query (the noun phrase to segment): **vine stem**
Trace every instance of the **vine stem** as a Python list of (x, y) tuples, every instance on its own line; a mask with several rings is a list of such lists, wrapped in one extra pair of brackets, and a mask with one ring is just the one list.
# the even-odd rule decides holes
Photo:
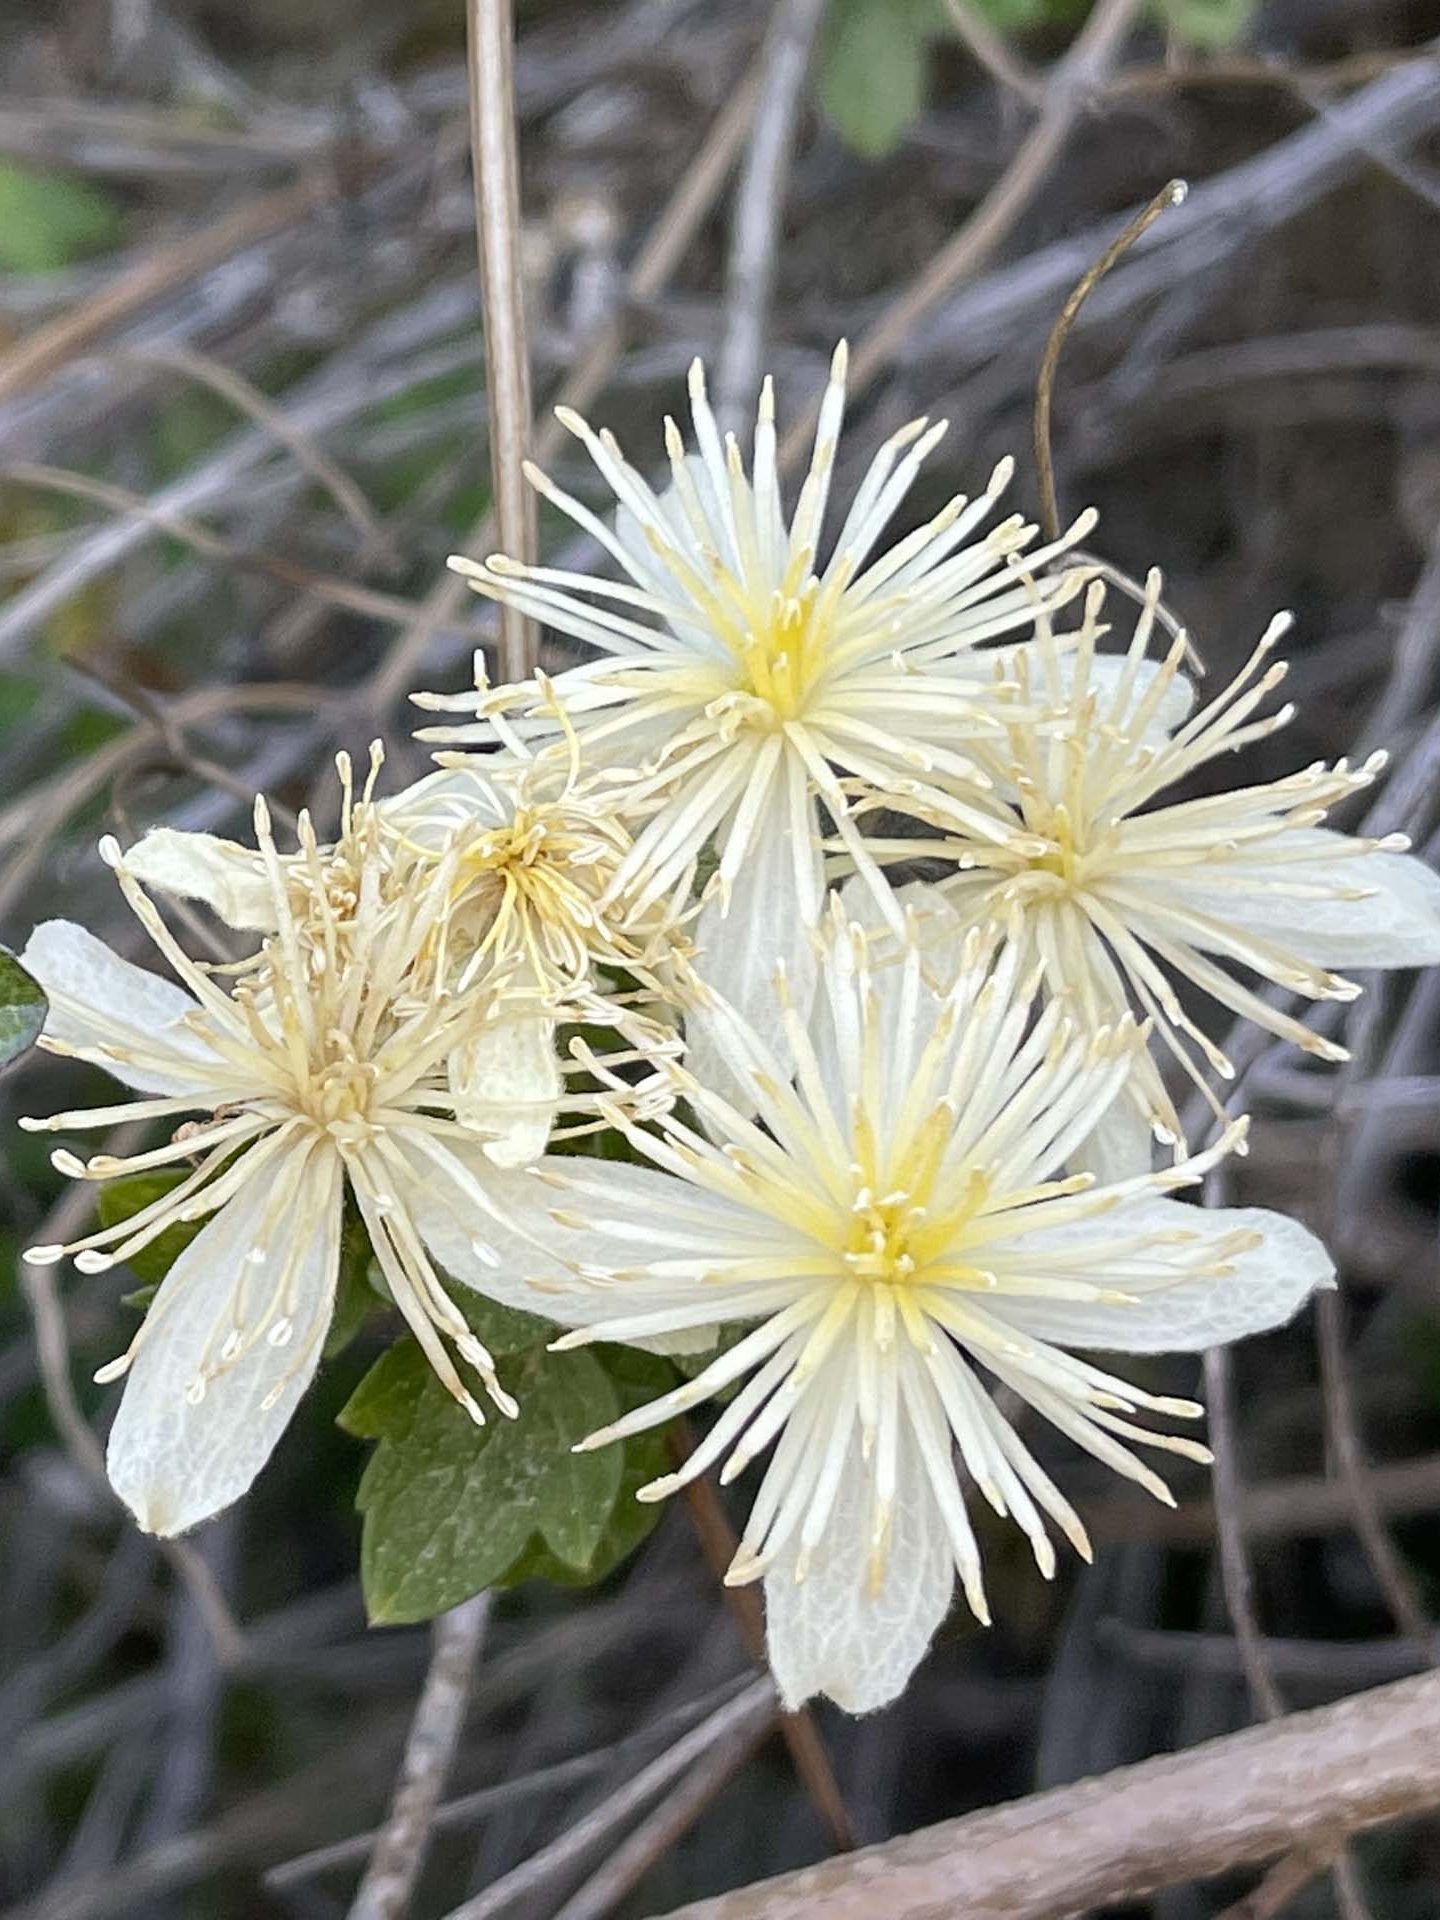
[[(495, 522), (500, 545), (510, 557), (532, 564), (538, 551), (535, 499), (523, 473), (532, 417), (519, 229), (519, 152), (513, 75), (514, 27), (512, 0), (469, 0), (467, 45), (474, 189), (484, 325), (490, 452)], [(500, 607), (500, 669), (507, 682), (528, 678), (538, 661), (534, 625), (510, 607)]]

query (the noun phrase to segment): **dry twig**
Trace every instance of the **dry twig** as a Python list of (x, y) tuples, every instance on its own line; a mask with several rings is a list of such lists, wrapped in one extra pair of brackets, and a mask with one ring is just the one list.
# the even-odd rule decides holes
[[(481, 280), (483, 292), (491, 471), (496, 525), (502, 547), (514, 558), (531, 563), (536, 557), (537, 527), (535, 498), (522, 472), (531, 429), (530, 379), (520, 255), (519, 162), (513, 77), (513, 9), (511, 0), (470, 0), (467, 9), (472, 153)], [(526, 679), (535, 664), (533, 625), (508, 605), (500, 611), (502, 674), (509, 681)]]
[(555, 1915), (553, 1920), (604, 1920), (707, 1809), (718, 1793), (765, 1741), (774, 1723), (758, 1717), (742, 1725), (698, 1761), (665, 1800), (637, 1826)]
[(383, 527), (360, 486), (300, 427), (244, 377), (209, 356), (177, 344), (149, 344), (141, 347), (119, 349), (116, 358), (165, 367), (183, 374), (228, 399), (245, 416), (265, 428), (328, 493), (357, 530), (363, 545), (359, 562), (363, 566), (372, 554), (398, 566), (400, 556), (392, 535)]
[[(638, 1757), (668, 1731), (685, 1731), (708, 1712), (734, 1698), (738, 1690), (733, 1680), (645, 1726), (618, 1743), (568, 1756), (563, 1760), (447, 1800), (437, 1807), (431, 1826), (434, 1833), (464, 1826), (512, 1805), (588, 1782), (601, 1772)], [(364, 1860), (379, 1839), (379, 1830), (370, 1830), (316, 1848), (267, 1869), (262, 1878), (267, 1888), (278, 1893), (322, 1874)]]
[(1205, 1353), (1204, 1366), (1209, 1436), (1214, 1456), (1213, 1472), (1214, 1508), (1223, 1592), (1255, 1711), (1273, 1720), (1283, 1712), (1283, 1704), (1268, 1665), (1263, 1638), (1255, 1613), (1250, 1564), (1245, 1535), (1242, 1486), (1237, 1455), (1233, 1413), (1231, 1360), (1227, 1348), (1212, 1348)]
[(2, 478), (91, 500), (122, 514), (134, 515), (157, 530), (180, 540), (208, 557), (218, 559), (240, 572), (258, 573), (325, 602), (368, 617), (403, 627), (414, 617), (414, 605), (398, 596), (354, 584), (344, 578), (322, 574), (281, 556), (240, 547), (184, 514), (172, 511), (123, 487), (78, 473), (34, 463), (18, 463), (0, 471)]
[(775, 276), (776, 254), (784, 214), (785, 192), (800, 98), (825, 0), (778, 0), (760, 54), (761, 85), (750, 140), (737, 184), (726, 275), (724, 321), (716, 372), (717, 411), (722, 427), (737, 431), (753, 406), (758, 385), (766, 322)]
[(667, 1920), (847, 1920), (874, 1920), (882, 1902), (886, 1920), (927, 1920), (952, 1912), (971, 1920), (1070, 1920), (1094, 1907), (1125, 1903), (1160, 1888), (1263, 1862), (1294, 1849), (1332, 1847), (1336, 1840), (1440, 1805), (1440, 1675), (1427, 1674), (1086, 1780), (939, 1825), (677, 1910)]
[(1291, 1900), (1317, 1877), (1318, 1868), (1312, 1860), (1297, 1854), (1283, 1856), (1266, 1874), (1258, 1886), (1240, 1900), (1226, 1907), (1216, 1920), (1273, 1920)]
[(433, 1819), (461, 1732), (470, 1695), (475, 1662), (482, 1643), (490, 1609), (490, 1595), (483, 1592), (441, 1616), (434, 1622), (432, 1658), (409, 1732), (388, 1818), (379, 1835), (367, 1870), (350, 1908), (348, 1920), (399, 1920), (408, 1910), (427, 1853)]
[[(655, 297), (667, 282), (728, 177), (753, 118), (761, 76), (758, 60), (721, 109), (636, 257), (624, 289), (628, 303), (637, 304)], [(366, 715), (383, 716), (406, 688), (430, 641), (454, 620), (469, 595), (465, 582), (449, 571), (439, 578), (410, 622), (359, 692), (357, 701)], [(555, 403), (584, 411), (603, 387), (623, 347), (626, 331), (623, 319), (611, 323), (594, 338), (556, 397)], [(467, 533), (462, 550), (482, 554), (495, 542), (498, 522), (489, 508)], [(549, 458), (563, 436), (552, 414), (534, 426), (534, 450), (537, 461)]]
[(1349, 1500), (1354, 1527), (1396, 1624), (1413, 1643), (1422, 1662), (1432, 1659), (1433, 1631), (1412, 1576), (1400, 1556), (1380, 1514), (1358, 1427), (1345, 1361), (1342, 1304), (1339, 1292), (1326, 1292), (1315, 1302), (1316, 1322), (1328, 1436), (1336, 1468)]
[(319, 175), (253, 199), (227, 216), (156, 251), (90, 301), (70, 309), (32, 332), (0, 358), (0, 400), (31, 387), (86, 350), (94, 341), (169, 290), (194, 278), (206, 269), (283, 230), (335, 196), (334, 178)]
[[(1245, 1534), (1251, 1541), (1287, 1539), (1331, 1533), (1350, 1526), (1352, 1516), (1348, 1493), (1340, 1483), (1315, 1474), (1278, 1478), (1245, 1488), (1239, 1500)], [(1085, 1506), (1086, 1527), (1097, 1541), (1140, 1539), (1187, 1547), (1207, 1546), (1214, 1543), (1216, 1524), (1215, 1503), (1209, 1498), (1184, 1502), (1172, 1511), (1126, 1493), (1118, 1493)], [(1440, 1503), (1440, 1454), (1427, 1454), (1374, 1466), (1370, 1471), (1371, 1493), (1379, 1511), (1393, 1519), (1431, 1513)]]
[[(957, 284), (993, 256), (1043, 186), (1087, 104), (1102, 84), (1130, 32), (1140, 0), (1100, 0), (1062, 61), (1046, 79), (1041, 108), (1036, 124), (997, 182), (957, 234), (859, 339), (850, 361), (848, 385), (852, 395), (864, 391), (919, 324)], [(818, 401), (787, 434), (779, 450), (783, 466), (792, 466), (801, 458), (818, 419)]]
[(446, 1916), (446, 1920), (489, 1920), (558, 1877), (586, 1854), (590, 1847), (629, 1818), (718, 1743), (729, 1743), (743, 1729), (767, 1726), (774, 1713), (774, 1688), (768, 1676), (755, 1680), (746, 1690), (718, 1709), (563, 1833), (560, 1838)]
[(1041, 502), (1041, 526), (1047, 540), (1059, 538), (1060, 525), (1051, 446), (1051, 417), (1054, 383), (1061, 351), (1081, 306), (1097, 284), (1162, 213), (1183, 203), (1189, 188), (1179, 179), (1169, 181), (1120, 231), (1085, 273), (1064, 302), (1047, 339), (1036, 382), (1033, 416), (1033, 444)]
[(945, 0), (946, 8), (956, 33), (962, 39), (977, 62), (1001, 87), (1009, 90), (1030, 107), (1039, 104), (1043, 94), (1043, 86), (1039, 79), (1014, 53), (1005, 39), (974, 0)]

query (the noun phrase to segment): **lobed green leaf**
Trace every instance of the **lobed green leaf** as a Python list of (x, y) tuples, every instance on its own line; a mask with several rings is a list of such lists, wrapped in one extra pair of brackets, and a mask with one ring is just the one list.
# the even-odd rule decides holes
[(371, 1369), (339, 1417), (345, 1431), (378, 1443), (361, 1479), (356, 1503), (363, 1515), (361, 1573), (368, 1614), (376, 1624), (426, 1620), (503, 1579), (535, 1539), (565, 1566), (583, 1575), (595, 1559), (614, 1509), (623, 1469), (619, 1447), (576, 1455), (573, 1443), (618, 1416), (620, 1399), (605, 1367), (588, 1351), (553, 1354), (538, 1346), (518, 1355), (503, 1370), (504, 1384), (520, 1403), (519, 1417), (511, 1422), (493, 1411), (485, 1428), (476, 1427), (439, 1382), (413, 1339), (399, 1342)]

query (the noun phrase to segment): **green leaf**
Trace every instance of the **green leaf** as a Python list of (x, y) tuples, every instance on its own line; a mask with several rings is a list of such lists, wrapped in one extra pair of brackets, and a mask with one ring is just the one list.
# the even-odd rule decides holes
[(490, 1584), (504, 1589), (536, 1577), (566, 1588), (585, 1588), (600, 1582), (651, 1533), (664, 1512), (664, 1503), (642, 1503), (635, 1498), (637, 1490), (667, 1472), (672, 1464), (662, 1432), (654, 1431), (635, 1436), (614, 1448), (622, 1463), (616, 1498), (609, 1517), (592, 1554), (583, 1568), (568, 1565), (534, 1538), (508, 1570)]
[(1252, 24), (1256, 11), (1256, 0), (1156, 0), (1156, 8), (1163, 24), (1178, 37), (1197, 47), (1213, 50), (1226, 48), (1241, 38)]
[[(102, 1228), (120, 1224), (171, 1192), (188, 1176), (184, 1170), (162, 1169), (111, 1180), (99, 1188), (95, 1207)], [(147, 1246), (134, 1253), (125, 1263), (133, 1274), (146, 1285), (158, 1285), (175, 1261), (206, 1224), (204, 1220), (173, 1224)]]
[(924, 106), (929, 44), (937, 24), (927, 0), (834, 0), (820, 80), (820, 96), (823, 109), (847, 143), (864, 158), (878, 159), (893, 150)]
[(432, 1617), (502, 1579), (536, 1537), (564, 1565), (581, 1573), (593, 1563), (615, 1506), (622, 1470), (620, 1449), (609, 1447), (580, 1455), (570, 1451), (577, 1439), (618, 1417), (620, 1398), (604, 1366), (588, 1351), (555, 1354), (533, 1347), (504, 1367), (504, 1384), (520, 1403), (520, 1416), (512, 1422), (493, 1412), (486, 1426), (478, 1429), (442, 1386), (414, 1341), (406, 1338), (385, 1354), (361, 1383), (339, 1418), (346, 1432), (379, 1442), (362, 1476), (356, 1502), (363, 1515), (361, 1573), (368, 1614), (374, 1623), (408, 1623)]
[(0, 268), (26, 274), (57, 269), (113, 243), (118, 231), (118, 214), (111, 200), (86, 184), (58, 175), (37, 172), (0, 158)]
[[(493, 1585), (507, 1588), (529, 1578), (542, 1578), (561, 1586), (575, 1588), (593, 1585), (605, 1577), (649, 1535), (664, 1512), (664, 1503), (642, 1503), (635, 1498), (638, 1489), (668, 1472), (674, 1466), (664, 1427), (633, 1435), (615, 1449), (623, 1458), (613, 1510), (584, 1569), (565, 1564), (538, 1540), (532, 1540), (516, 1561)], [(661, 1396), (677, 1383), (670, 1361), (633, 1348), (598, 1343), (592, 1350), (616, 1388), (622, 1414)]]
[(48, 1005), (45, 995), (39, 986), (21, 966), (7, 948), (0, 946), (0, 1067), (19, 1056), (33, 1044), (43, 1027)]
[(506, 1306), (463, 1286), (452, 1288), (452, 1295), (464, 1314), (466, 1321), (495, 1359), (504, 1358), (546, 1345), (560, 1330), (555, 1323), (526, 1311)]

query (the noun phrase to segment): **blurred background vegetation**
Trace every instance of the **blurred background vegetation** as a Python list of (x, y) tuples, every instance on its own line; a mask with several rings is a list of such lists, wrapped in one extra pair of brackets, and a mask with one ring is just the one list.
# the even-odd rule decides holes
[[(0, 937), (17, 949), (35, 920), (68, 912), (140, 955), (93, 848), (102, 828), (129, 838), (154, 821), (233, 830), (255, 789), (326, 812), (329, 755), (386, 731), (396, 783), (422, 770), (403, 695), (463, 683), (489, 619), (442, 583), (447, 551), (484, 549), (489, 488), (460, 0), (7, 0), (0, 25)], [(1440, 609), (1440, 97), (1435, 0), (1137, 0), (1116, 49), (1067, 103), (1065, 136), (968, 266), (906, 308), (933, 263), (1016, 172), (1091, 9), (1073, 0), (829, 0), (798, 102), (764, 347), (789, 419), (810, 403), (836, 337), (879, 342), (843, 455), (852, 481), (878, 440), (915, 412), (951, 416), (953, 431), (909, 508), (917, 519), (1027, 445), (1035, 367), (1061, 299), (1125, 214), (1178, 174), (1195, 189), (1095, 294), (1066, 351), (1055, 413), (1061, 503), (1102, 509), (1096, 549), (1131, 576), (1157, 562), (1211, 672), (1233, 669), (1277, 606), (1295, 609), (1294, 726), (1254, 757), (1271, 774), (1383, 733), (1404, 758), (1430, 738)], [(134, 1325), (124, 1276), (17, 1275), (14, 1253), (70, 1202), (16, 1114), (89, 1099), (102, 1082), (32, 1056), (0, 1085), (0, 1897), (9, 1920), (343, 1916), (365, 1847), (295, 1860), (368, 1829), (383, 1810), (429, 1645), (423, 1628), (364, 1628), (354, 1493), (368, 1448), (335, 1418), (394, 1330), (372, 1317), (326, 1371), (251, 1499), (171, 1557), (134, 1533), (97, 1482), (86, 1432), (102, 1432), (116, 1393), (85, 1384)], [(1390, 981), (1350, 1030), (1359, 1064), (1339, 1080), (1266, 1053), (1246, 1084), (1258, 1120), (1237, 1196), (1296, 1212), (1330, 1239), (1347, 1281), (1343, 1312), (1241, 1352), (1236, 1437), (1262, 1622), (1283, 1696), (1302, 1705), (1408, 1670), (1428, 1657), (1440, 1566), (1440, 1315), (1436, 1287), (1440, 1025), (1435, 981)], [(723, 1720), (753, 1669), (681, 1507), (589, 1594), (526, 1581), (498, 1599), (418, 1916), (479, 1915), (640, 1915), (822, 1854), (830, 1835), (767, 1722)], [(525, 279), (536, 393), (547, 402), (589, 365), (595, 412), (649, 468), (694, 352), (712, 356), (734, 322), (735, 201), (727, 165), (685, 205), (696, 157), (742, 146), (772, 0), (520, 0)], [(956, 1616), (906, 1699), (863, 1723), (818, 1715), (854, 1829), (864, 1841), (1241, 1725), (1253, 1714), (1224, 1612), (1205, 1480), (1182, 1469), (1172, 1515), (1054, 1449), (1102, 1549), (1044, 1588), (1008, 1530), (986, 1537), (997, 1626), (984, 1635)], [(1440, 1828), (1364, 1843), (1358, 1877), (1375, 1920), (1428, 1920), (1440, 1905)], [(1240, 1884), (1157, 1895), (1151, 1920), (1208, 1920)], [(1400, 813), (1423, 845), (1440, 824), (1423, 781)], [(1329, 1914), (1335, 1894), (1320, 1882), (1286, 1911)], [(646, 267), (657, 234), (677, 239), (661, 272)]]

